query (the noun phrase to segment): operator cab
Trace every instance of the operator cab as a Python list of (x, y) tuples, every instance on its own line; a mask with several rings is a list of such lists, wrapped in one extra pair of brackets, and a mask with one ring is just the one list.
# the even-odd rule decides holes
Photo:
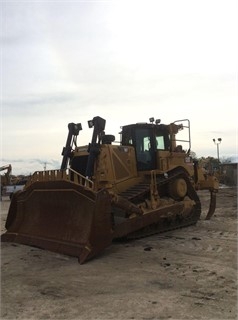
[(142, 171), (153, 170), (157, 168), (156, 157), (157, 150), (170, 151), (170, 137), (169, 133), (168, 126), (162, 124), (146, 123), (138, 123), (136, 124), (128, 125), (122, 127), (121, 138), (121, 144), (125, 146), (134, 146), (136, 154), (137, 166), (138, 171)]

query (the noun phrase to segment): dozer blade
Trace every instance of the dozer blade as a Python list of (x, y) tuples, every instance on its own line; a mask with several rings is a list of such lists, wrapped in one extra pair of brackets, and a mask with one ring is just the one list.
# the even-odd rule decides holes
[(29, 245), (64, 254), (78, 257), (80, 264), (90, 259), (98, 254), (111, 244), (112, 240), (111, 221), (111, 211), (110, 198), (108, 192), (104, 190), (96, 193), (91, 190), (79, 185), (74, 184), (69, 181), (50, 181), (46, 182), (35, 182), (25, 190), (13, 196), (10, 207), (6, 223), (7, 232), (1, 236), (2, 241), (9, 241)]
[(206, 216), (205, 220), (210, 220), (214, 213), (216, 208), (216, 192), (214, 191), (210, 191), (210, 201), (209, 210)]

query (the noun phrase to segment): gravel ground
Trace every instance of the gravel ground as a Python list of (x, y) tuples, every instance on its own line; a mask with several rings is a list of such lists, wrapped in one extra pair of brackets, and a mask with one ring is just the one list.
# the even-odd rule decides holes
[[(153, 319), (237, 319), (237, 188), (220, 188), (217, 198), (217, 207), (214, 217), (209, 221), (204, 220), (209, 202), (209, 195), (206, 191), (199, 192), (203, 209), (201, 220), (194, 226), (133, 241), (121, 243), (115, 243), (107, 249), (98, 257), (82, 265), (78, 264), (77, 258), (70, 257), (23, 245), (1, 242), (1, 319)], [(1, 233), (4, 233), (4, 226), (10, 201), (4, 197), (1, 203)]]

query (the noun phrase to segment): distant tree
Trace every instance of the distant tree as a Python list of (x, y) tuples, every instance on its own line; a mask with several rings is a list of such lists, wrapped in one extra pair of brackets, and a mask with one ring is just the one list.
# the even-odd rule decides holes
[(214, 173), (214, 172), (219, 170), (219, 164), (218, 159), (213, 157), (209, 157), (205, 158), (206, 157), (202, 157), (198, 159), (198, 161), (201, 167), (203, 167), (206, 171), (210, 173)]
[(194, 151), (190, 150), (189, 154), (192, 158), (193, 159), (197, 159), (196, 153)]
[(232, 163), (232, 157), (229, 157), (225, 158), (227, 157), (222, 157), (220, 160), (221, 163)]

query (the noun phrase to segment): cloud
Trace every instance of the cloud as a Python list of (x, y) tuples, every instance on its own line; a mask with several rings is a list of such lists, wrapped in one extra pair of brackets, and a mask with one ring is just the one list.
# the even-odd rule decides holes
[(7, 117), (8, 116), (12, 117), (14, 113), (14, 117), (22, 117), (37, 116), (43, 112), (45, 112), (48, 114), (53, 110), (59, 106), (64, 106), (67, 104), (72, 103), (75, 99), (74, 95), (67, 93), (60, 92), (58, 93), (49, 93), (43, 94), (41, 93), (14, 97), (9, 96), (5, 96), (2, 101), (3, 109), (3, 115)]
[[(91, 132), (87, 127), (87, 121), (97, 115), (107, 119), (106, 132), (115, 135), (117, 141), (121, 125), (148, 121), (149, 117), (161, 118), (163, 123), (169, 123), (178, 119), (189, 118), (191, 122), (192, 148), (198, 154), (217, 154), (211, 138), (222, 137), (221, 151), (225, 154), (236, 152), (237, 118), (238, 93), (237, 84), (238, 28), (236, 14), (237, 5), (235, 1), (220, 1), (202, 0), (198, 3), (185, 0), (178, 1), (164, 1), (90, 1), (68, 2), (50, 1), (7, 2), (3, 3), (3, 60), (1, 73), (2, 79), (2, 151), (6, 159), (19, 159), (19, 155), (27, 161), (24, 170), (28, 165), (29, 159), (37, 159), (51, 163), (51, 159), (60, 162), (62, 147), (67, 136), (67, 123), (72, 122), (82, 122), (83, 128), (78, 140), (80, 144), (87, 144), (91, 139)], [(42, 167), (42, 162), (29, 162), (29, 170)]]

